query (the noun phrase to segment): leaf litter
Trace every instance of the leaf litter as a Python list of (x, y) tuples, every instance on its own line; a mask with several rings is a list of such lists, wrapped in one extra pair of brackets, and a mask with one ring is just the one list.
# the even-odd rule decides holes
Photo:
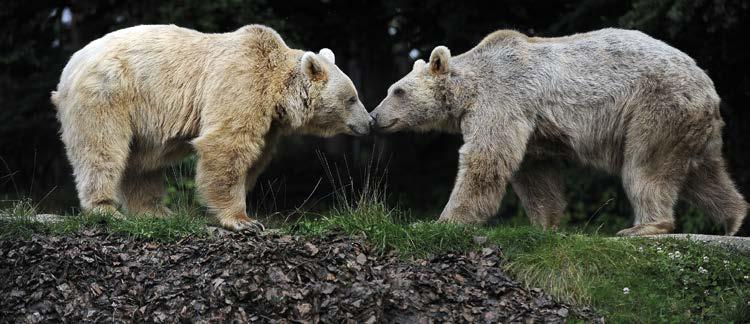
[(346, 322), (355, 323), (512, 322), (563, 322), (573, 315), (587, 322), (603, 320), (588, 307), (574, 307), (556, 301), (539, 289), (526, 289), (502, 271), (502, 250), (489, 246), (477, 252), (443, 254), (423, 259), (405, 260), (394, 253), (376, 253), (361, 239), (334, 233), (323, 237), (299, 237), (273, 233), (258, 235), (231, 233), (219, 238), (187, 238), (175, 243), (147, 242), (119, 236), (111, 236), (100, 230), (87, 230), (83, 233), (66, 236), (35, 235), (30, 238), (0, 241), (0, 322), (36, 323), (41, 322), (145, 322), (164, 323), (187, 322)]

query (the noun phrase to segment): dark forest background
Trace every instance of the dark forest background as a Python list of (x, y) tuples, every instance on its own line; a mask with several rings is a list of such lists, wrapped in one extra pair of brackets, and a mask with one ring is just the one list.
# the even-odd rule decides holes
[[(724, 138), (730, 172), (745, 196), (750, 195), (749, 125), (750, 53), (746, 50), (750, 3), (740, 0), (694, 0), (466, 1), (411, 0), (401, 1), (331, 0), (313, 1), (242, 1), (238, 0), (142, 1), (111, 0), (31, 1), (3, 1), (0, 5), (0, 200), (6, 203), (21, 198), (31, 198), (41, 209), (54, 212), (68, 212), (77, 205), (71, 174), (58, 133), (58, 126), (49, 97), (67, 60), (77, 49), (111, 31), (139, 24), (174, 24), (206, 32), (228, 32), (246, 24), (259, 23), (275, 28), (291, 47), (316, 51), (325, 46), (336, 52), (338, 66), (353, 79), (367, 108), (372, 110), (385, 95), (387, 87), (407, 72), (416, 58), (426, 58), (434, 46), (447, 45), (454, 54), (465, 52), (491, 31), (506, 27), (537, 36), (558, 36), (608, 27), (637, 29), (662, 40), (694, 57), (713, 79), (722, 98), (722, 114), (726, 122)], [(400, 134), (357, 139), (343, 136), (331, 139), (288, 137), (271, 165), (261, 178), (260, 186), (249, 200), (252, 208), (264, 212), (293, 209), (301, 205), (311, 209), (325, 209), (335, 186), (327, 181), (325, 165), (360, 184), (370, 161), (379, 162), (376, 172), (385, 182), (389, 202), (419, 217), (436, 218), (448, 198), (456, 172), (459, 137), (436, 134)], [(568, 192), (567, 223), (611, 232), (631, 222), (628, 203), (617, 178), (571, 165), (565, 168)], [(678, 231), (718, 233), (718, 229), (691, 207), (681, 203), (677, 209)], [(513, 192), (507, 194), (498, 222), (526, 222)], [(189, 161), (172, 173), (184, 174), (180, 181), (170, 181), (172, 191), (191, 188)]]

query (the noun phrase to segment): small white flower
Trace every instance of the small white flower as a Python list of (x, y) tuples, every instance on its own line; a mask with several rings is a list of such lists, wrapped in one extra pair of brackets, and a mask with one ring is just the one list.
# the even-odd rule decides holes
[(704, 293), (705, 295), (709, 295), (709, 290), (705, 290)]
[(703, 262), (705, 263), (709, 261), (709, 258), (706, 256), (703, 257)]
[(746, 275), (742, 277), (746, 280), (750, 280), (750, 276)]
[(727, 260), (723, 260), (723, 262), (725, 265), (729, 263), (729, 261)]
[(628, 295), (630, 291), (628, 287), (624, 287), (623, 290), (623, 294), (627, 295), (627, 293)]
[(641, 246), (639, 246), (638, 249), (639, 252), (643, 252), (643, 247)]
[(704, 274), (708, 273), (708, 270), (704, 269), (703, 267), (699, 267), (698, 272), (702, 274)]
[(684, 271), (684, 268), (680, 268), (679, 271), (682, 272)]
[(664, 251), (660, 248), (662, 247), (657, 247), (657, 249), (656, 249), (658, 253), (662, 253)]

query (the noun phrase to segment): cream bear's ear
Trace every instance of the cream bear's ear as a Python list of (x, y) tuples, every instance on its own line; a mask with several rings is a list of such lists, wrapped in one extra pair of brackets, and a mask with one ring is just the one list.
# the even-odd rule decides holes
[(335, 56), (333, 52), (329, 49), (328, 48), (324, 48), (320, 50), (319, 55), (320, 55), (330, 62), (335, 64)]
[(425, 65), (427, 63), (424, 60), (420, 59), (419, 59), (415, 61), (413, 65), (413, 70), (417, 70), (416, 69), (421, 67)]
[(444, 46), (437, 46), (432, 52), (430, 56), (429, 67), (430, 65), (430, 71), (435, 74), (441, 74), (445, 73), (449, 71), (449, 60), (451, 56), (450, 52), (448, 48)]
[(327, 74), (325, 68), (317, 58), (315, 53), (311, 52), (307, 52), (303, 54), (301, 62), (302, 68), (303, 73), (307, 76), (309, 80), (316, 81), (323, 81), (327, 80)]

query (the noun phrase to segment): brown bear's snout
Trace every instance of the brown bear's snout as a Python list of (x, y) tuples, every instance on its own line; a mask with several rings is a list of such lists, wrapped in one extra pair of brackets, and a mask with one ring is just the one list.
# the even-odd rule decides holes
[(372, 121), (371, 124), (371, 128), (374, 132), (375, 131), (379, 130), (379, 126), (377, 118), (378, 113), (378, 109), (377, 108), (368, 114), (370, 115)]

